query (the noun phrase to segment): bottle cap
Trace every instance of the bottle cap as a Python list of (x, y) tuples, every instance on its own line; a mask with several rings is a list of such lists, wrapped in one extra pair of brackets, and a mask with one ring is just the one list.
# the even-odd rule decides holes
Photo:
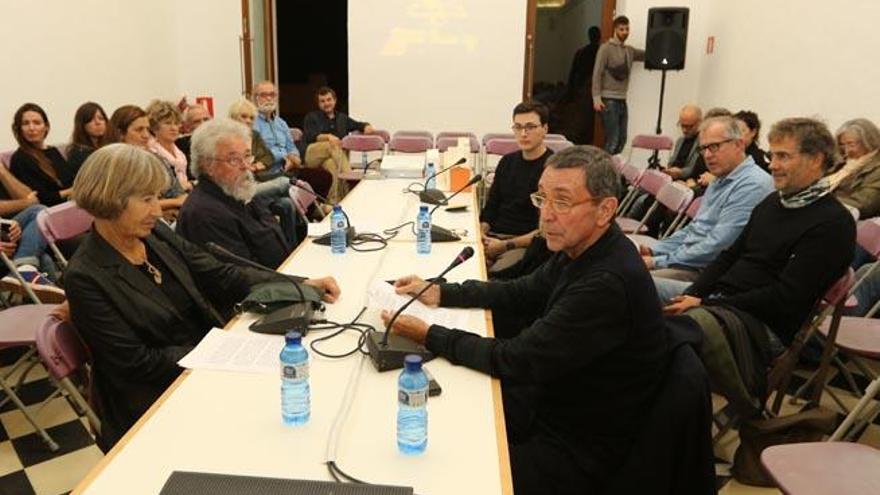
[(421, 370), (423, 358), (419, 355), (415, 354), (410, 354), (405, 357), (405, 369), (408, 371), (417, 371)]
[(288, 331), (285, 337), (286, 344), (301, 344), (302, 335), (299, 331)]
[(341, 205), (336, 204), (338, 205), (333, 205), (333, 212), (341, 212), (342, 210)]
[(426, 205), (420, 205), (420, 212), (427, 212), (428, 210), (428, 206)]

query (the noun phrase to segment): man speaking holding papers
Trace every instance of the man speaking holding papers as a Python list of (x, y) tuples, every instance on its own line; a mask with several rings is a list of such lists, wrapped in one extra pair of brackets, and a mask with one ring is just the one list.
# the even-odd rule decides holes
[[(648, 408), (652, 395), (662, 379), (666, 355), (666, 335), (653, 282), (633, 245), (615, 225), (619, 179), (608, 154), (592, 146), (578, 146), (561, 151), (548, 159), (536, 192), (531, 195), (533, 205), (540, 210), (540, 224), (553, 257), (528, 276), (505, 282), (470, 281), (431, 287), (419, 299), (431, 306), (487, 308), (497, 312), (527, 312), (535, 321), (526, 328), (496, 328), (497, 339), (431, 324), (404, 314), (395, 321), (392, 331), (423, 344), (436, 355), (501, 379), (515, 494), (599, 493), (624, 460)], [(416, 294), (426, 282), (412, 275), (395, 281), (397, 293)], [(383, 312), (386, 323), (392, 314)]]

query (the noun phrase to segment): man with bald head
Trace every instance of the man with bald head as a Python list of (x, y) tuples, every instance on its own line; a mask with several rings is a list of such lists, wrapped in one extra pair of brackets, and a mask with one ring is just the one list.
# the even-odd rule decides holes
[(702, 158), (697, 141), (702, 115), (701, 107), (691, 104), (683, 106), (679, 114), (678, 125), (682, 132), (682, 136), (675, 143), (669, 164), (664, 171), (674, 179), (685, 180), (698, 177), (700, 173), (705, 172), (705, 165)]
[(274, 157), (274, 161), (269, 171), (277, 173), (299, 167), (302, 162), (299, 151), (294, 142), (288, 124), (278, 114), (278, 92), (274, 83), (270, 81), (262, 81), (254, 86), (253, 92), (254, 102), (258, 110), (258, 115), (254, 121), (253, 128), (260, 136)]
[(737, 238), (748, 220), (753, 208), (773, 191), (772, 178), (758, 166), (751, 157), (745, 153), (745, 145), (741, 131), (735, 119), (728, 117), (718, 117), (706, 120), (698, 130), (699, 141), (693, 145), (693, 149), (704, 156), (708, 168), (717, 178), (707, 188), (697, 215), (689, 225), (651, 246), (640, 246), (640, 252), (657, 285), (659, 294), (664, 303), (681, 293), (717, 255)]

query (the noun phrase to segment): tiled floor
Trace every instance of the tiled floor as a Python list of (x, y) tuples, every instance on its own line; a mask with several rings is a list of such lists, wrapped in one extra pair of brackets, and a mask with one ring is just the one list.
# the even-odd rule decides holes
[[(59, 451), (51, 452), (33, 430), (22, 414), (9, 404), (0, 407), (0, 495), (56, 495), (68, 493), (102, 457), (101, 451), (96, 447), (88, 429), (86, 420), (79, 417), (64, 398), (54, 398), (37, 415), (38, 421), (59, 445)], [(51, 394), (53, 388), (42, 367), (37, 366), (29, 374), (20, 394), (25, 404), (37, 404)], [(779, 494), (779, 490), (742, 485), (729, 477), (729, 464), (720, 462), (716, 466), (721, 495), (762, 495)], [(729, 462), (732, 458), (738, 444), (736, 433), (729, 433), (716, 447), (716, 457)], [(859, 441), (880, 448), (880, 420), (876, 420), (861, 436)], [(856, 402), (855, 398), (839, 387), (845, 387), (840, 379), (836, 377), (830, 381), (848, 407)], [(0, 351), (0, 372), (7, 371), (10, 357)], [(825, 393), (822, 405), (838, 410), (837, 405)], [(794, 411), (797, 407), (786, 402), (784, 411)], [(793, 387), (800, 386), (804, 378), (794, 380)], [(723, 405), (723, 400), (717, 398), (716, 407)], [(806, 372), (799, 372), (800, 377), (807, 377)], [(859, 376), (860, 385), (864, 385), (864, 380)]]

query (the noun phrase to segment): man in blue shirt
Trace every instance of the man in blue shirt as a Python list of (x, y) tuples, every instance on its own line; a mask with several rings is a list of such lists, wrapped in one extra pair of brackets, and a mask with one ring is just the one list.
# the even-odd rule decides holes
[(254, 88), (254, 102), (258, 109), (258, 114), (254, 122), (253, 126), (275, 158), (273, 165), (269, 170), (275, 172), (282, 172), (300, 166), (301, 162), (299, 151), (295, 145), (288, 125), (278, 114), (278, 94), (274, 83), (270, 81), (264, 81), (257, 84)]
[(719, 253), (733, 243), (746, 224), (754, 207), (773, 191), (772, 179), (745, 152), (745, 146), (741, 131), (735, 120), (729, 117), (717, 117), (706, 120), (700, 128), (699, 147), (709, 171), (718, 178), (707, 189), (696, 217), (689, 225), (651, 247), (639, 246), (640, 252), (655, 281), (661, 301), (665, 303), (673, 297), (680, 294)]

